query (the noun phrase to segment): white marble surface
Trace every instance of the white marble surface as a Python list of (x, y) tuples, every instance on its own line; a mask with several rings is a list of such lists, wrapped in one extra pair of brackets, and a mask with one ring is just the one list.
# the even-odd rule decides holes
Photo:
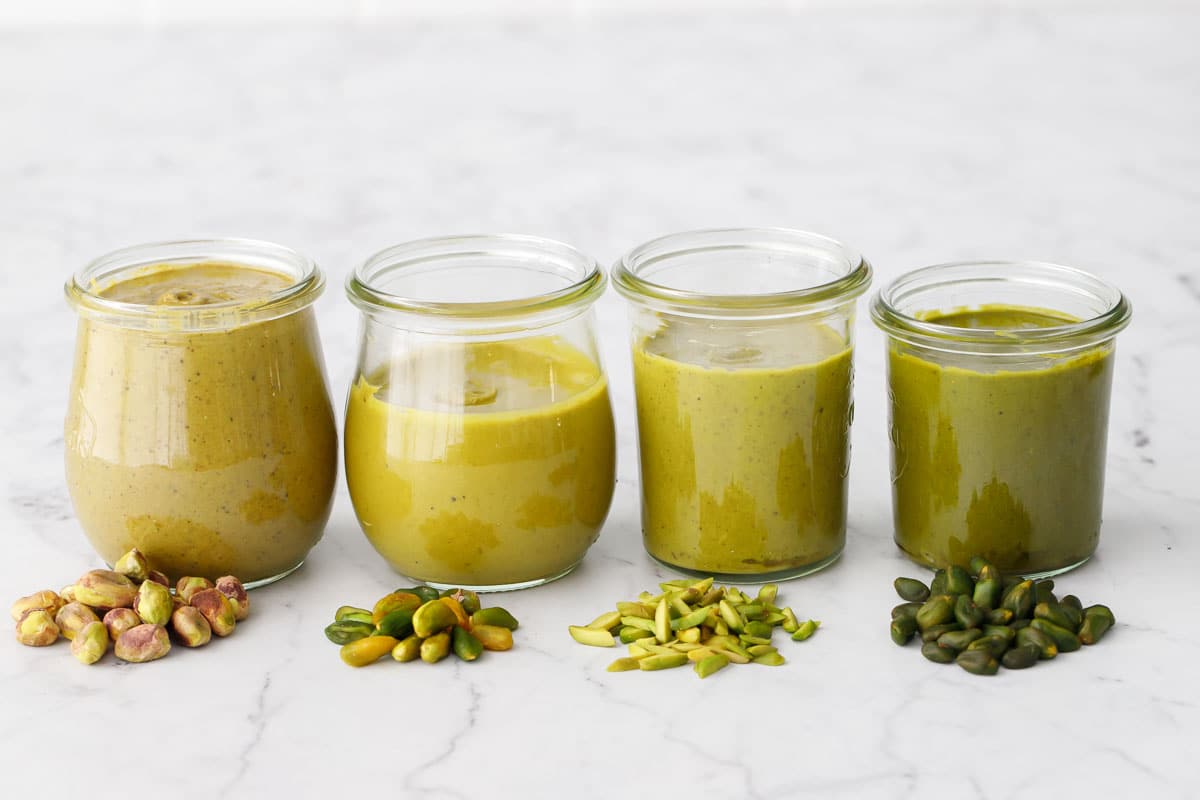
[(606, 674), (611, 652), (575, 646), (564, 630), (660, 579), (639, 545), (631, 396), (623, 311), (611, 293), (599, 307), (621, 441), (616, 503), (601, 539), (575, 576), (502, 599), (523, 621), (515, 651), (472, 665), (344, 667), (320, 631), (337, 604), (367, 601), (400, 583), (363, 540), (342, 486), (327, 534), (301, 573), (253, 596), (257, 614), (231, 639), (151, 665), (79, 667), (67, 654), (0, 643), (0, 796), (325, 796), (367, 785), (404, 798), (681, 796), (735, 797), (1068, 796), (1200, 796), (1200, 618), (1197, 369), (1200, 353), (1200, 17), (1185, 7), (1152, 13), (814, 11), (783, 15), (347, 29), (0, 33), (0, 520), (6, 545), (0, 580), (7, 597), (65, 583), (97, 563), (74, 520), (63, 484), (61, 430), (74, 328), (59, 285), (84, 260), (120, 245), (170, 237), (236, 234), (284, 242), (317, 256), (332, 278), (319, 309), (331, 379), (339, 404), (349, 381), (357, 320), (339, 285), (352, 264), (388, 242), (460, 231), (520, 231), (562, 238), (608, 262), (629, 246), (666, 231), (718, 225), (785, 225), (832, 233), (860, 247), (877, 266), (877, 284), (923, 263), (982, 256), (1047, 259), (1086, 267), (1121, 285), (1133, 298), (1136, 320), (1121, 340), (1113, 406), (1105, 528), (1098, 557), (1059, 584), (1115, 609), (1121, 625), (1100, 647), (988, 680), (934, 665), (890, 643), (886, 629), (894, 575), (913, 570), (891, 544), (881, 336), (861, 317), (849, 543), (844, 559), (823, 574), (784, 586), (786, 601), (825, 624), (780, 670), (735, 669), (702, 683), (684, 672)]

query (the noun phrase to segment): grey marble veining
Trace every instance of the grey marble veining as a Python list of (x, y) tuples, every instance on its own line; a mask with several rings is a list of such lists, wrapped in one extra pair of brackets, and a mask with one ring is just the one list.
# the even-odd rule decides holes
[(0, 797), (125, 795), (130, 781), (178, 796), (323, 796), (367, 784), (401, 797), (638, 797), (667, 790), (733, 798), (1076, 795), (1197, 797), (1200, 720), (1196, 461), (1200, 458), (1197, 368), (1200, 358), (1200, 16), (1183, 7), (1149, 12), (800, 11), (794, 14), (344, 28), (65, 31), (0, 33), (0, 453), (0, 519), (7, 544), (0, 580), (10, 596), (65, 583), (97, 563), (74, 520), (62, 478), (61, 434), (75, 323), (60, 294), (65, 276), (91, 257), (124, 244), (184, 236), (239, 235), (284, 242), (316, 256), (331, 278), (318, 310), (331, 381), (339, 406), (351, 378), (357, 320), (339, 285), (356, 261), (389, 243), (442, 232), (517, 231), (559, 237), (609, 263), (626, 248), (669, 230), (732, 225), (784, 225), (831, 233), (859, 247), (877, 267), (877, 285), (915, 266), (970, 257), (1034, 258), (1082, 266), (1120, 285), (1134, 300), (1135, 322), (1119, 341), (1104, 532), (1098, 557), (1060, 582), (1085, 600), (1109, 602), (1122, 624), (1100, 647), (989, 680), (933, 666), (885, 636), (891, 577), (912, 569), (891, 544), (881, 337), (860, 314), (849, 542), (844, 558), (824, 574), (783, 586), (786, 601), (824, 626), (778, 670), (736, 669), (701, 683), (688, 673), (606, 674), (612, 653), (574, 645), (565, 630), (661, 577), (640, 549), (631, 387), (623, 308), (611, 293), (597, 306), (620, 435), (618, 496), (601, 540), (570, 579), (502, 599), (523, 620), (514, 651), (479, 663), (347, 670), (319, 632), (337, 604), (368, 601), (398, 583), (358, 531), (343, 486), (324, 540), (297, 575), (254, 594), (255, 616), (233, 638), (150, 665), (80, 667), (64, 652), (0, 646)]

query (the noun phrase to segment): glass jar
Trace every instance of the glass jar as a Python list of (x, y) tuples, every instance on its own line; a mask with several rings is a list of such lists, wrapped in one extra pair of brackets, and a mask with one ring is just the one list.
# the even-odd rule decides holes
[(905, 274), (879, 293), (871, 306), (873, 320), (887, 335), (895, 542), (913, 560), (932, 567), (960, 564), (979, 554), (1001, 569), (1035, 577), (1061, 573), (1083, 564), (1096, 549), (1100, 532), (1109, 406), (1116, 335), (1130, 322), (1131, 305), (1116, 288), (1084, 272), (1063, 266), (1029, 262), (974, 262), (933, 266)]
[(642, 525), (646, 551), (659, 562), (682, 572), (738, 582), (768, 581), (802, 576), (825, 567), (841, 554), (845, 541), (853, 373), (852, 364), (855, 301), (870, 283), (871, 267), (861, 256), (835, 240), (809, 233), (780, 229), (731, 229), (681, 233), (657, 239), (632, 250), (614, 266), (614, 285), (631, 303), (632, 341), (641, 469)]
[(593, 260), (560, 243), (533, 237), (499, 235), (433, 238), (395, 246), (372, 256), (347, 281), (348, 298), (363, 312), (357, 375), (348, 395), (345, 431), (346, 475), (355, 511), (368, 540), (398, 573), (435, 586), (499, 591), (538, 585), (570, 573), (596, 539), (609, 509), (615, 483), (615, 434), (607, 383), (596, 345), (592, 307), (607, 281)]
[(99, 555), (110, 565), (132, 546), (141, 549), (153, 567), (172, 577), (237, 575), (250, 587), (274, 581), (296, 569), (320, 538), (329, 515), (337, 471), (337, 436), (312, 304), (323, 289), (323, 275), (311, 260), (289, 249), (269, 243), (230, 239), (138, 245), (108, 254), (87, 265), (68, 281), (64, 291), (80, 318), (65, 430), (66, 472), (69, 492), (80, 523)]

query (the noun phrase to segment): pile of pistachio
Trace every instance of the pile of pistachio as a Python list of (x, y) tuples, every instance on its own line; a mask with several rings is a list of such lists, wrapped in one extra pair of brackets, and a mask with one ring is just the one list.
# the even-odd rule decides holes
[(185, 647), (199, 647), (208, 643), (213, 635), (228, 636), (249, 613), (249, 600), (242, 582), (233, 576), (219, 577), (216, 582), (192, 576), (179, 578), (172, 596), (169, 577), (151, 568), (145, 556), (135, 548), (117, 560), (113, 570), (91, 570), (60, 592), (43, 590), (17, 600), (11, 608), (18, 642), (30, 646), (53, 645), (61, 636), (71, 641), (71, 654), (82, 664), (89, 665), (101, 660), (112, 642), (117, 659), (138, 664), (162, 658), (171, 650), (171, 631)]
[(659, 583), (661, 594), (640, 593), (636, 601), (616, 603), (616, 610), (602, 614), (586, 626), (569, 626), (570, 635), (581, 644), (600, 647), (614, 647), (617, 640), (628, 645), (628, 656), (614, 660), (607, 669), (611, 672), (676, 668), (691, 662), (700, 678), (705, 678), (730, 664), (782, 665), (786, 660), (771, 643), (775, 627), (781, 627), (796, 642), (810, 638), (820, 624), (817, 620), (799, 621), (791, 608), (776, 606), (778, 587), (772, 583), (761, 586), (754, 600), (734, 586), (714, 586), (714, 579), (710, 577), (699, 581), (676, 580)]
[(341, 660), (353, 667), (366, 666), (389, 654), (397, 662), (410, 662), (419, 658), (426, 663), (437, 663), (453, 651), (461, 661), (473, 662), (485, 651), (507, 651), (513, 647), (513, 632), (520, 624), (508, 611), (500, 607), (483, 608), (476, 592), (452, 588), (441, 592), (431, 587), (422, 585), (398, 590), (379, 599), (370, 610), (349, 606), (340, 606), (335, 615), (335, 621), (325, 628), (326, 638), (341, 646)]
[(1053, 580), (1030, 580), (1006, 576), (978, 555), (970, 559), (969, 568), (957, 565), (937, 570), (930, 586), (913, 578), (897, 577), (893, 586), (905, 602), (893, 608), (890, 634), (896, 644), (904, 646), (919, 632), (922, 642), (921, 653), (929, 660), (939, 664), (955, 663), (974, 675), (995, 675), (1001, 665), (1010, 669), (1025, 669), (1036, 663), (1099, 641), (1115, 623), (1114, 615), (1106, 605), (1083, 606), (1075, 595), (1056, 598)]

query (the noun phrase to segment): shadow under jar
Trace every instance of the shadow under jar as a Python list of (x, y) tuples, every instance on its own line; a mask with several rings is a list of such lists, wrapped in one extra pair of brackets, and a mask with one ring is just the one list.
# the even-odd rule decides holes
[(498, 591), (539, 585), (567, 574), (581, 561), (607, 516), (615, 485), (615, 434), (606, 378), (597, 352), (592, 307), (607, 282), (595, 262), (563, 244), (532, 237), (499, 235), (435, 238), (399, 245), (372, 256), (347, 282), (348, 297), (363, 313), (357, 373), (347, 401), (345, 440), (346, 480), (360, 525), (371, 543), (398, 573), (435, 586)]
[(868, 263), (849, 248), (824, 236), (782, 229), (732, 229), (682, 233), (654, 240), (631, 251), (614, 266), (614, 286), (631, 302), (632, 340), (641, 472), (643, 537), (647, 553), (664, 565), (683, 572), (740, 582), (788, 579), (820, 570), (841, 555), (845, 541), (853, 373), (852, 358), (856, 298), (866, 290), (872, 273)]
[(323, 277), (313, 261), (289, 249), (268, 243), (229, 239), (148, 244), (115, 251), (89, 264), (66, 283), (66, 296), (80, 317), (65, 431), (67, 484), (76, 513), (94, 548), (110, 565), (132, 546), (140, 549), (155, 568), (173, 577), (236, 575), (251, 587), (275, 581), (296, 569), (321, 537), (330, 511), (337, 470), (337, 435), (312, 304), (323, 289)]
[(1001, 569), (1034, 577), (1054, 575), (1080, 566), (1095, 552), (1100, 534), (1109, 409), (1116, 335), (1130, 323), (1131, 305), (1116, 288), (1086, 273), (1063, 266), (1030, 262), (977, 262), (932, 266), (906, 274), (878, 293), (871, 310), (874, 321), (887, 335), (895, 542), (912, 560), (936, 568), (981, 555)]

